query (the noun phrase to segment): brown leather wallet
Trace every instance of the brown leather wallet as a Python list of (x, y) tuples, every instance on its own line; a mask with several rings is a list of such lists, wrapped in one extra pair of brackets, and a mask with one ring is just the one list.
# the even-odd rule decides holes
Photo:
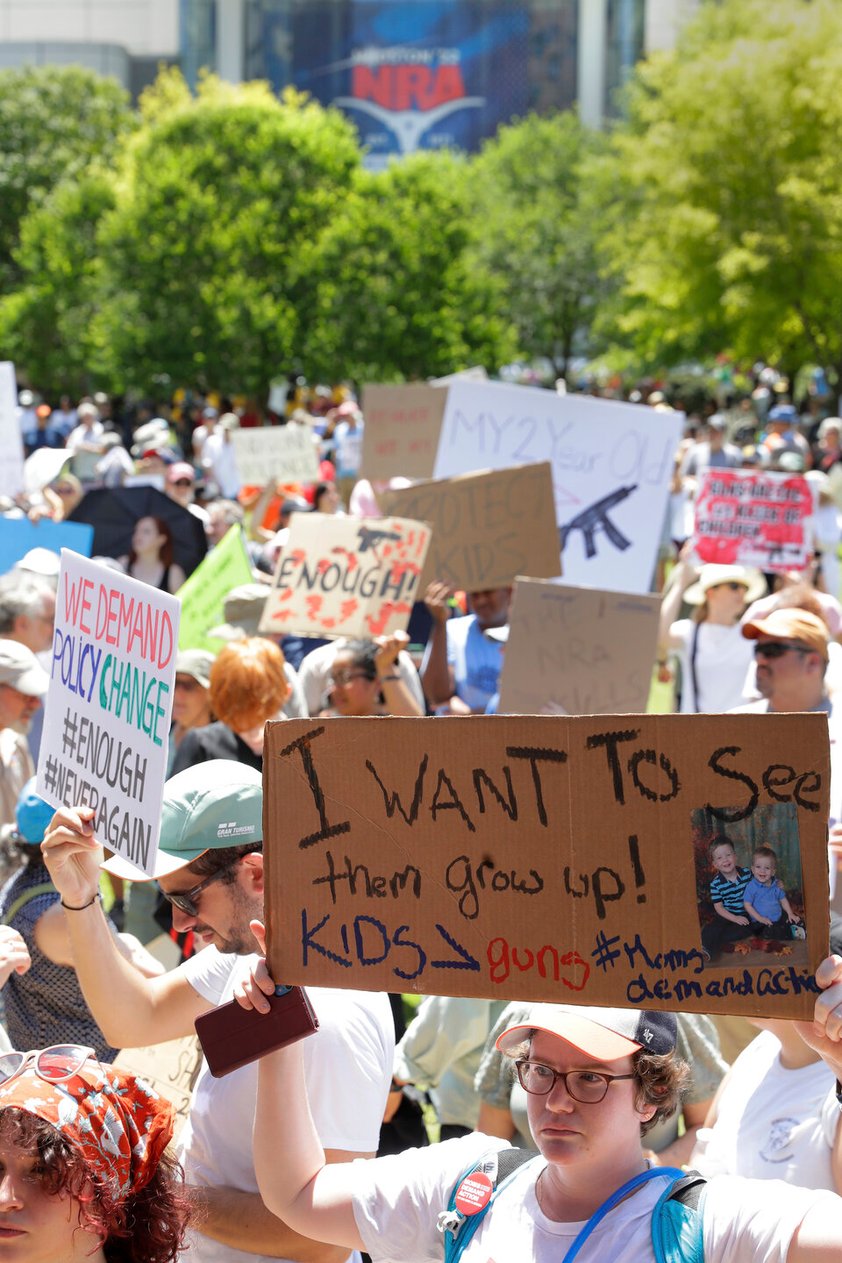
[(253, 1009), (245, 1010), (234, 1000), (200, 1015), (194, 1023), (212, 1076), (221, 1077), (267, 1053), (302, 1039), (318, 1030), (319, 1023), (306, 992), (299, 987), (282, 988), (282, 992), (269, 997), (270, 1013), (262, 1014)]

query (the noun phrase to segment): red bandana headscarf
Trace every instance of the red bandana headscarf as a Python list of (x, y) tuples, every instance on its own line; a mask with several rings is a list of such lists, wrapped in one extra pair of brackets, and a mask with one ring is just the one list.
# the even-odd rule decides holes
[(93, 1175), (123, 1198), (141, 1190), (153, 1176), (159, 1159), (172, 1135), (174, 1109), (147, 1081), (88, 1060), (77, 1074), (65, 1082), (51, 1083), (39, 1077), (31, 1066), (0, 1086), (0, 1109), (15, 1107), (40, 1118), (50, 1124), (81, 1152)]

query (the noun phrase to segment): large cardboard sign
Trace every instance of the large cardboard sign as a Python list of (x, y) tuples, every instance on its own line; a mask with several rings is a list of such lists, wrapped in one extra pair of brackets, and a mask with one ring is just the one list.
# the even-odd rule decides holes
[(710, 469), (704, 475), (697, 495), (695, 515), (695, 548), (701, 561), (744, 565), (775, 572), (806, 569), (812, 556), (811, 518), (815, 506), (809, 484), (803, 476), (753, 470)]
[(378, 497), (383, 512), (430, 523), (433, 536), (420, 586), (422, 594), (431, 580), (438, 579), (460, 590), (475, 591), (510, 585), (519, 572), (548, 578), (560, 574), (558, 539), (550, 464), (546, 462), (509, 470), (484, 472), (385, 492)]
[(24, 480), (23, 472), (24, 458), (24, 450), (20, 426), (17, 415), (17, 394), (14, 364), (9, 361), (0, 361), (0, 495), (13, 496), (22, 491)]
[[(289, 983), (697, 1011), (809, 1016), (817, 991), (813, 974), (828, 944), (826, 829), (828, 814), (829, 750), (826, 718), (819, 713), (797, 715), (521, 717), (296, 720), (267, 725), (264, 768), (270, 959), (273, 975)], [(780, 926), (780, 937), (764, 936), (763, 927), (707, 960), (701, 946), (712, 920), (710, 845), (721, 839), (734, 848), (739, 866), (750, 865), (756, 845), (772, 849), (780, 882), (806, 939)]]
[(241, 429), (233, 432), (231, 436), (241, 482), (245, 485), (263, 486), (272, 478), (286, 482), (315, 482), (318, 477), (318, 455), (311, 428), (293, 424), (281, 426)]
[(38, 764), (37, 791), (51, 806), (80, 805), (94, 808), (93, 824), (95, 839), (151, 876), (158, 845), (178, 636), (179, 599), (62, 549), (49, 691), (45, 701), (44, 729)]
[(371, 480), (388, 480), (396, 475), (414, 479), (427, 479), (434, 476), (434, 467), (447, 391), (432, 385), (365, 385), (362, 396), (362, 407), (365, 419), (361, 475)]
[(9, 570), (32, 549), (38, 547), (60, 554), (64, 547), (83, 556), (90, 556), (94, 534), (94, 527), (86, 523), (64, 522), (56, 523), (45, 518), (35, 523), (25, 518), (4, 518), (0, 523), (0, 575)]
[(565, 713), (569, 715), (620, 714), (642, 712), (646, 709), (657, 642), (660, 598), (572, 587), (520, 576), (516, 581), (509, 619), (510, 628), (501, 677), (499, 713), (513, 714)]
[(178, 594), (181, 605), (179, 650), (198, 648), (214, 653), (219, 652), (223, 642), (207, 635), (209, 629), (224, 623), (224, 600), (232, 589), (252, 582), (252, 571), (241, 528), (235, 525), (230, 528), (216, 547), (211, 550), (181, 587)]
[(272, 586), (260, 623), (260, 632), (280, 634), (291, 633), (329, 638), (386, 636), (406, 628), (418, 591), (431, 534), (426, 524), (401, 518), (357, 519), (316, 514), (293, 514), (287, 543), (280, 554)]
[(663, 413), (646, 407), (575, 395), (563, 396), (534, 388), (492, 383), (454, 383), (449, 386), (434, 474), (437, 479), (484, 468), (497, 469), (549, 459), (552, 466), (563, 575), (569, 583), (611, 590), (642, 593), (649, 592), (666, 508), (671, 472), (683, 418), (681, 413)]

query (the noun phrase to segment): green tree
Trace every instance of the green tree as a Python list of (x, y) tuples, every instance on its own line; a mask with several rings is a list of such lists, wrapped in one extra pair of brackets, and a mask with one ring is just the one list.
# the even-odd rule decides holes
[(93, 159), (107, 164), (121, 140), (135, 125), (127, 94), (116, 82), (80, 67), (42, 66), (0, 71), (0, 287), (7, 291), (20, 280), (21, 266), (13, 257), (20, 238), (20, 224), (28, 212), (40, 205), (46, 196), (61, 180), (78, 178)]
[(21, 226), (21, 239), (14, 258), (24, 277), (17, 290), (0, 299), (0, 345), (5, 355), (25, 367), (28, 377), (42, 389), (57, 395), (66, 392), (78, 396), (110, 381), (108, 345), (99, 315), (102, 272), (97, 232), (103, 214), (114, 207), (113, 185), (105, 172), (93, 167), (56, 187), (41, 204), (30, 210)]
[(263, 83), (233, 86), (208, 76), (193, 99), (171, 72), (141, 104), (145, 123), (128, 145), (122, 162), (115, 209), (103, 217), (99, 238), (103, 256), (104, 291), (100, 327), (107, 330), (121, 384), (144, 388), (166, 381), (214, 386), (224, 391), (263, 394), (277, 372), (295, 362), (306, 331), (308, 285), (303, 262), (309, 243), (318, 237), (350, 187), (360, 157), (355, 132), (343, 116), (289, 92), (280, 102)]
[(720, 5), (705, 5), (674, 54), (657, 57), (641, 67), (628, 93), (628, 120), (613, 136), (611, 158), (591, 167), (591, 180), (614, 193), (612, 216), (603, 240), (607, 270), (619, 283), (620, 299), (611, 314), (610, 332), (619, 356), (631, 350), (640, 364), (652, 367), (726, 350), (745, 358), (764, 357), (790, 370), (807, 360), (833, 367), (842, 382), (842, 154), (838, 142), (842, 113), (842, 12), (835, 0), (726, 0)]
[(476, 363), (495, 368), (515, 350), (509, 323), (498, 314), (492, 287), (473, 267), (468, 256), (470, 195), (465, 161), (445, 153), (418, 153), (377, 173), (358, 171), (354, 186), (342, 200), (333, 221), (306, 257), (312, 284), (313, 327), (305, 351), (304, 367), (313, 377), (387, 381), (441, 375)]
[(544, 117), (533, 115), (500, 129), (471, 163), (471, 187), (474, 235), (473, 260), (494, 282), (500, 297), (501, 309), (514, 323), (522, 353), (549, 358), (558, 376), (565, 376), (576, 345), (585, 345), (604, 287), (596, 263), (596, 244), (602, 218), (591, 187), (582, 178), (582, 163), (602, 146), (602, 137), (582, 126), (573, 112)]

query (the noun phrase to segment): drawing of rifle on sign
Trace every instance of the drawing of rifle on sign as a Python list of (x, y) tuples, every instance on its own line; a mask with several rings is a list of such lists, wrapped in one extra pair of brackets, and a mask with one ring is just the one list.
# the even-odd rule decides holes
[(434, 579), (469, 592), (509, 586), (518, 573), (546, 577), (558, 576), (560, 569), (551, 468), (547, 463), (468, 475), (381, 493), (378, 498), (382, 512), (428, 522), (434, 530), (420, 585), (422, 594)]
[(812, 557), (813, 545), (811, 527), (814, 504), (809, 482), (802, 475), (748, 470), (711, 469), (705, 473), (697, 497), (695, 515), (695, 549), (701, 561), (743, 565), (769, 572), (781, 572), (806, 569)]
[[(826, 715), (787, 715), (522, 717), (308, 719), (268, 723), (265, 741), (265, 866), (270, 972), (291, 984), (728, 1013), (811, 1017), (817, 992), (814, 971), (828, 951), (828, 882), (826, 842), (830, 765)], [(759, 842), (772, 850), (796, 923), (757, 925), (756, 932), (712, 955), (703, 946), (715, 919), (710, 844), (724, 835), (745, 867)]]
[(569, 583), (616, 591), (644, 593), (649, 591), (667, 505), (673, 459), (680, 435), (684, 414), (577, 395), (560, 396), (546, 390), (495, 383), (466, 383), (457, 381), (448, 385), (434, 474), (437, 479), (485, 468), (499, 469), (544, 460), (551, 462), (563, 573)]
[(644, 712), (647, 703), (656, 648), (660, 598), (581, 588), (519, 576), (515, 582), (500, 687), (499, 714), (562, 713), (572, 715), (617, 714)]
[(293, 514), (287, 543), (281, 553), (260, 624), (260, 632), (309, 635), (331, 638), (348, 637), (369, 638), (405, 630), (414, 602), (418, 598), (419, 584), (432, 532), (426, 524), (399, 518), (357, 519), (314, 514)]
[(180, 603), (177, 598), (65, 549), (61, 553), (50, 679), (38, 767), (37, 793), (53, 807), (80, 805), (94, 808), (92, 823), (95, 839), (147, 874), (153, 874), (158, 844), (175, 671)]

